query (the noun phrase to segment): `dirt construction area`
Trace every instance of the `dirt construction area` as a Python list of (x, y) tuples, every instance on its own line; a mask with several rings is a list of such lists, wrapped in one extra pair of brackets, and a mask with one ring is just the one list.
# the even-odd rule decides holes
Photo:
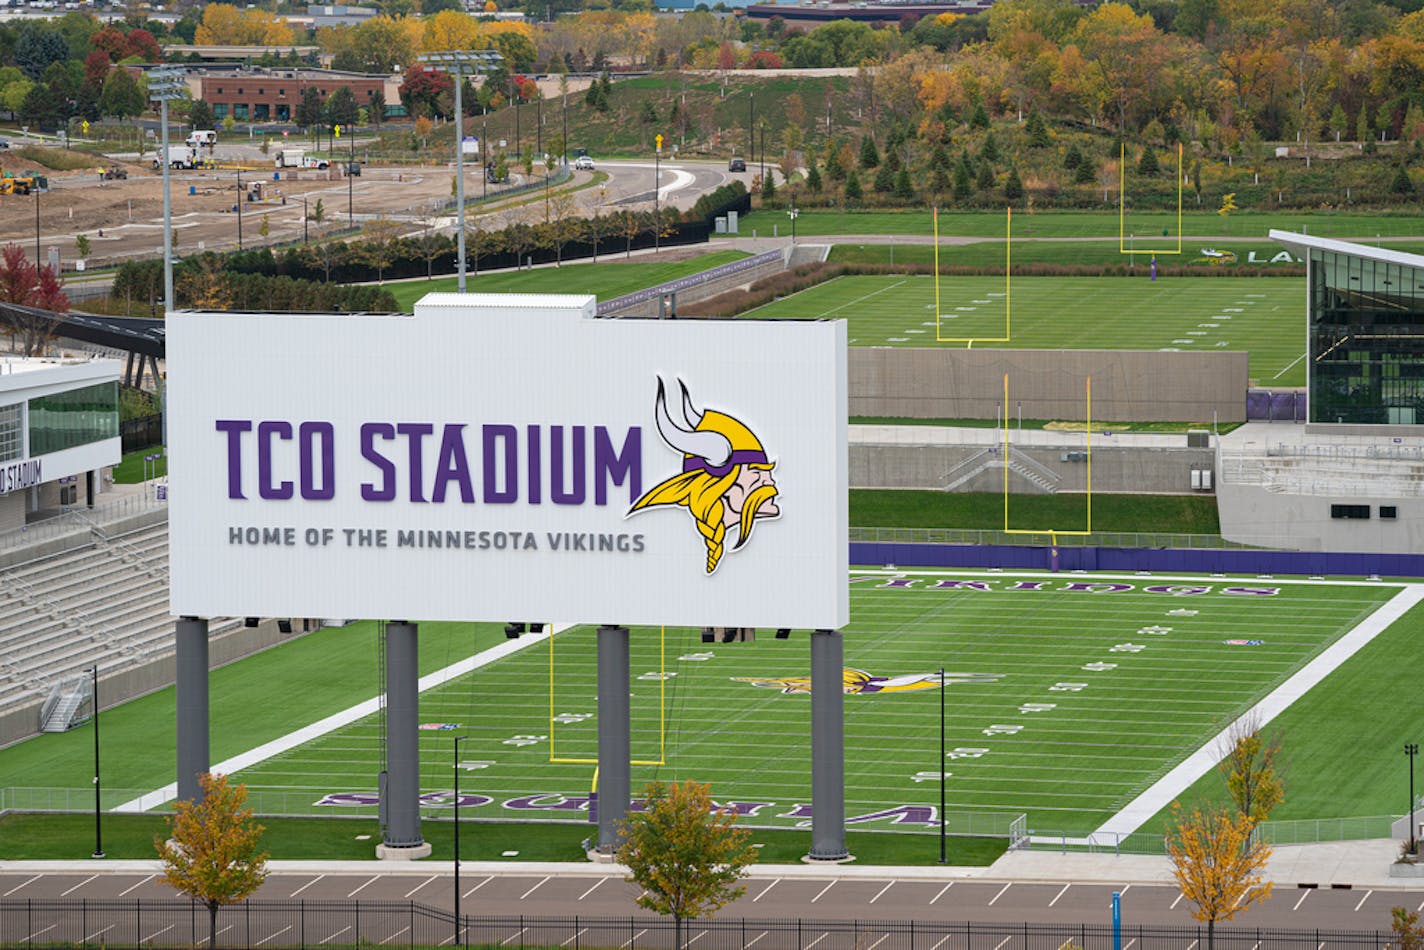
[[(349, 182), (339, 165), (326, 169), (275, 169), (270, 159), (214, 169), (170, 171), (174, 249), (184, 255), (239, 246), (252, 247), (303, 239), (304, 222), (311, 240), (335, 228), (348, 228), (382, 215), (408, 224), (412, 230), (452, 223), (435, 219), (435, 208), (452, 197), (454, 169), (442, 166), (388, 168), (366, 165)], [(54, 171), (0, 152), (0, 169), (17, 176), (35, 171), (48, 177), (50, 191), (26, 196), (0, 194), (0, 244), (17, 243), (33, 254), (38, 230), (42, 260), (49, 261), (55, 247), (66, 271), (77, 261), (76, 237), (86, 235), (90, 243), (88, 269), (133, 258), (162, 258), (162, 175), (150, 162), (115, 162), (95, 155), (93, 167), (72, 171)], [(472, 197), (481, 194), (480, 169), (466, 165), (466, 193)], [(117, 168), (127, 173), (127, 179), (104, 180), (105, 168)], [(313, 220), (319, 200), (322, 205), (320, 222)], [(265, 219), (268, 235), (261, 234)]]

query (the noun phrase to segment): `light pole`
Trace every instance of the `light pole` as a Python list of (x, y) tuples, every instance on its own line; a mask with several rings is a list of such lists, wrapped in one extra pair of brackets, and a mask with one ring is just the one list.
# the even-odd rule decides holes
[(242, 212), (244, 197), (241, 180), (241, 168), (239, 167), (236, 173), (237, 179), (237, 227), (238, 249), (242, 251), (243, 245)]
[(939, 826), (939, 863), (944, 865), (947, 861), (946, 838), (946, 784), (944, 768), (946, 751), (945, 730), (945, 669), (941, 667), (939, 673), (940, 699), (940, 754), (938, 767), (940, 791)]
[(1409, 759), (1410, 777), (1410, 819), (1409, 849), (1412, 854), (1417, 847), (1414, 819), (1415, 808), (1414, 779), (1414, 759), (1419, 751), (1419, 745), (1415, 743), (1405, 743), (1403, 751)]
[(660, 251), (660, 155), (663, 136), (659, 133), (655, 138), (655, 170), (654, 193), (654, 208), (655, 212), (654, 223), (655, 245), (655, 257)]
[(791, 198), (792, 205), (787, 212), (791, 222), (792, 230), (791, 240), (793, 245), (796, 243), (796, 222), (799, 212), (794, 203), (795, 198), (794, 193)]
[[(466, 253), (463, 136), (464, 121), (462, 95), (463, 76), (466, 71), (477, 73), (493, 69), (503, 59), (498, 52), (492, 50), (435, 52), (423, 54), (419, 57), (420, 61), (452, 72), (454, 77), (456, 125), (455, 141), (456, 163), (457, 246), (458, 292), (466, 293)], [(487, 146), (481, 142), (482, 153)], [(487, 182), (484, 187), (487, 195)]]
[(102, 848), (101, 829), (101, 814), (100, 799), (101, 795), (100, 772), (99, 719), (99, 699), (97, 689), (98, 682), (97, 664), (90, 670), (92, 678), (92, 716), (94, 727), (94, 805), (96, 841), (92, 857), (98, 859), (106, 857)]
[(308, 229), (308, 224), (309, 220), (307, 207), (308, 203), (308, 197), (303, 194), (303, 236), (304, 244), (309, 242)]
[[(161, 164), (163, 187), (163, 260), (165, 313), (174, 306), (171, 210), (168, 102), (185, 97), (186, 85), (182, 78), (182, 71), (169, 65), (149, 71), (148, 98), (160, 101), (161, 121)], [(241, 204), (240, 186), (239, 188), (239, 213)]]
[(755, 157), (754, 125), (755, 121), (755, 95), (753, 91), (749, 95), (748, 145), (748, 159), (754, 161)]
[(460, 906), (461, 897), (460, 880), (460, 826), (459, 817), (460, 797), (459, 793), (460, 743), (469, 738), (466, 734), (454, 738), (454, 766), (453, 771), (454, 805), (454, 889), (455, 946), (460, 946), (462, 938), (462, 924)]
[(349, 152), (347, 169), (348, 187), (348, 217), (351, 227), (355, 227), (354, 216), (354, 174), (356, 167), (354, 160), (354, 139), (349, 139)]

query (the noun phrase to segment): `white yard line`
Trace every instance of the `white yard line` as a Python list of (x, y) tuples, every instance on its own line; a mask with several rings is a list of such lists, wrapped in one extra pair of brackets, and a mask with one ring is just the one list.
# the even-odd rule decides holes
[(1276, 374), (1272, 379), (1277, 379), (1288, 371), (1299, 362), (1304, 359), (1306, 354), (1302, 353), (1302, 355), (1298, 357)]
[(1406, 585), (1392, 598), (1358, 625), (1343, 635), (1234, 722), (1208, 741), (1096, 830), (1092, 836), (1100, 841), (1134, 833), (1222, 760), (1234, 730), (1246, 722), (1263, 728), (1298, 699), (1319, 683), (1424, 598), (1424, 585)]
[[(227, 775), (251, 767), (375, 713), (379, 710), (380, 697), (374, 697), (212, 766), (211, 772)], [(549, 632), (524, 635), (514, 640), (510, 640), (420, 678), (417, 689), (422, 693), (547, 639)], [(142, 812), (156, 807), (176, 797), (177, 787), (176, 782), (114, 807), (114, 812)], [(567, 629), (566, 625), (553, 628), (554, 633)]]

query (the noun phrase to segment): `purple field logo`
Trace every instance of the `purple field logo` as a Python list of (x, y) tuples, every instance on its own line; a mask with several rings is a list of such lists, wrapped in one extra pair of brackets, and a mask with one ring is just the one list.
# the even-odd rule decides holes
[(459, 723), (423, 723), (418, 726), (418, 730), (429, 731), (453, 731), (461, 727)]
[(1229, 646), (1248, 646), (1252, 647), (1265, 645), (1265, 641), (1260, 639), (1228, 639), (1222, 642)]
[[(843, 673), (843, 693), (851, 695), (863, 695), (892, 692), (904, 692), (935, 688), (951, 684), (984, 684), (996, 682), (1003, 674), (945, 672), (942, 682), (940, 672), (894, 676), (878, 676), (853, 668), (844, 668)], [(811, 677), (732, 677), (733, 681), (748, 683), (756, 687), (780, 690), (782, 694), (808, 694), (812, 692)]]
[(679, 379), (681, 422), (669, 413), (664, 385), (659, 378), (654, 415), (660, 435), (670, 448), (683, 454), (681, 472), (654, 486), (631, 507), (629, 515), (651, 508), (666, 506), (686, 508), (706, 546), (706, 574), (713, 575), (722, 560), (728, 533), (736, 532), (732, 551), (740, 550), (750, 539), (756, 521), (777, 519), (781, 513), (775, 500), (779, 492), (772, 474), (776, 465), (751, 429), (735, 417), (710, 409), (700, 413), (693, 405), (685, 384)]

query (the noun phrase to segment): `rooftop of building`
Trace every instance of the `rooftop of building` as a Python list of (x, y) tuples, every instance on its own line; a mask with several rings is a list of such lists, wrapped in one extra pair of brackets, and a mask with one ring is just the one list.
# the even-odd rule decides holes
[(1349, 255), (1362, 259), (1378, 261), (1424, 270), (1424, 255), (1417, 254), (1348, 241), (1314, 236), (1309, 234), (1271, 229), (1268, 236), (1302, 258), (1306, 258), (1306, 250), (1314, 249)]

